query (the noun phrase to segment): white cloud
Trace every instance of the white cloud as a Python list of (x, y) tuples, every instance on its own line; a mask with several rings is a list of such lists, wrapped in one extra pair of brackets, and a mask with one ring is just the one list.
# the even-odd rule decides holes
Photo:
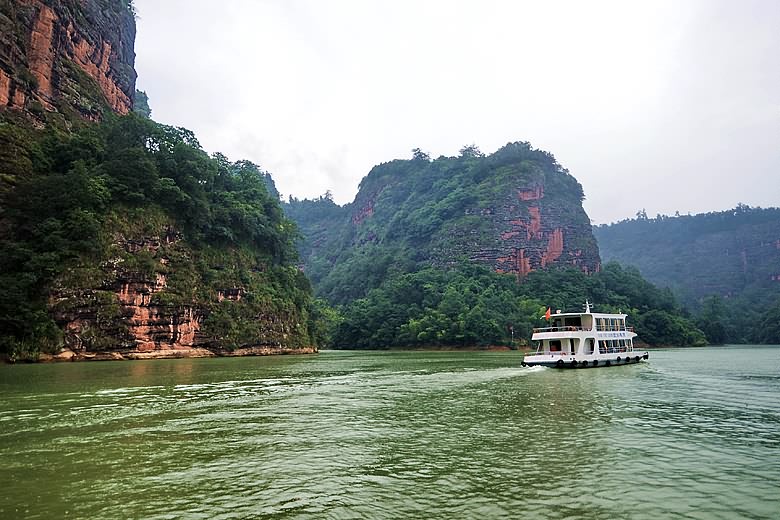
[(597, 223), (624, 218), (643, 206), (651, 214), (724, 209), (737, 203), (777, 205), (780, 183), (772, 182), (780, 163), (778, 136), (780, 60), (777, 56), (780, 4), (759, 0), (743, 3), (700, 1), (555, 1), (551, 2), (479, 1), (347, 1), (135, 0), (140, 17), (136, 47), (139, 87), (148, 91), (156, 120), (193, 129), (206, 149), (257, 162), (273, 174), (281, 193), (310, 198), (331, 189), (339, 202), (351, 201), (360, 180), (374, 164), (409, 155), (416, 146), (434, 155), (454, 155), (462, 145), (474, 142), (487, 153), (510, 141), (525, 140), (552, 153), (581, 181), (587, 194), (586, 209)]

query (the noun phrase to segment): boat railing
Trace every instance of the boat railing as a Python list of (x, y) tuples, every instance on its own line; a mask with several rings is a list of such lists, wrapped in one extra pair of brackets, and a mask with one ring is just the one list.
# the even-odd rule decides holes
[[(598, 354), (610, 354), (619, 353), (634, 352), (633, 346), (607, 347), (599, 347), (598, 349)], [(562, 356), (570, 356), (575, 354), (567, 351), (546, 351), (540, 348), (528, 355), (539, 355)], [(594, 352), (587, 352), (584, 354), (589, 355)]]
[(573, 355), (569, 352), (565, 351), (547, 351), (547, 352), (542, 349), (540, 349), (529, 355), (545, 355), (556, 356)]
[(567, 326), (562, 326), (560, 327), (554, 327), (534, 328), (533, 331), (535, 333), (550, 332), (574, 332), (581, 331), (590, 330), (592, 329), (587, 329), (583, 327)]
[(621, 332), (623, 331), (634, 332), (634, 328), (633, 326), (629, 326), (621, 328), (611, 328), (607, 327), (597, 326), (595, 331), (602, 332)]

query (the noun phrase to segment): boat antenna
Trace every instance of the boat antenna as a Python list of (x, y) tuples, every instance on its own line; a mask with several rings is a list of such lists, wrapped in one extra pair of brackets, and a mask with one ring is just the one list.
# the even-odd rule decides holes
[(591, 311), (591, 306), (590, 302), (586, 299), (585, 306), (585, 313), (590, 313)]

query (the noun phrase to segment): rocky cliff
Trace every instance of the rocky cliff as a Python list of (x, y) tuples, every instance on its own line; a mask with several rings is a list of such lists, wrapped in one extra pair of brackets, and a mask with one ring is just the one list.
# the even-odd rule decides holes
[[(265, 272), (269, 267), (258, 263), (242, 273), (243, 285), (232, 284), (213, 275), (199, 276), (192, 266), (194, 257), (210, 256), (192, 247), (176, 229), (167, 224), (159, 234), (130, 237), (117, 232), (104, 259), (96, 265), (75, 265), (67, 269), (55, 280), (49, 293), (48, 310), (63, 333), (63, 351), (55, 356), (43, 356), (50, 359), (133, 359), (251, 355), (317, 352), (300, 337), (305, 317), (294, 307), (283, 310), (266, 307), (251, 311), (240, 318), (252, 320), (252, 337), (231, 346), (223, 324), (216, 317), (226, 312), (231, 320), (237, 310), (246, 311), (246, 298), (256, 297), (251, 284), (267, 284)], [(235, 264), (238, 260), (234, 251), (222, 252), (219, 262), (212, 255), (204, 268), (210, 273), (226, 270), (225, 261)]]
[(305, 268), (319, 293), (337, 302), (349, 301), (379, 284), (389, 269), (411, 271), (428, 266), (443, 267), (465, 261), (487, 265), (497, 272), (514, 274), (520, 281), (531, 271), (558, 266), (572, 266), (587, 273), (599, 271), (600, 258), (589, 220), (582, 207), (583, 192), (579, 183), (546, 152), (533, 149), (528, 143), (510, 143), (490, 156), (468, 155), (430, 160), (418, 157), (408, 161), (394, 161), (377, 166), (363, 180), (354, 202), (341, 209), (328, 200), (291, 202), (287, 207), (288, 214), (297, 221), (305, 236), (301, 249), (305, 262)]
[[(295, 264), (294, 227), (284, 216), (271, 177), (249, 161), (230, 162), (220, 155), (209, 157), (189, 130), (161, 125), (133, 113), (135, 23), (131, 0), (0, 0), (0, 288), (0, 357), (10, 359), (108, 359), (316, 352), (311, 313), (311, 287)], [(56, 127), (64, 132), (42, 132), (43, 127)], [(112, 112), (122, 117), (103, 117)]]
[(68, 121), (76, 117), (91, 120), (100, 120), (106, 110), (125, 115), (132, 109), (136, 75), (134, 68), (135, 19), (130, 4), (127, 0), (0, 0), (0, 107), (22, 111), (41, 123), (47, 121), (47, 115), (60, 114)]

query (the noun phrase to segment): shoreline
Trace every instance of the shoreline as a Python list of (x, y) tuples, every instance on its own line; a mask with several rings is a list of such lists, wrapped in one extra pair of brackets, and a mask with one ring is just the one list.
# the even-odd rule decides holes
[(57, 354), (51, 354), (41, 353), (37, 360), (27, 359), (22, 359), (15, 361), (5, 358), (1, 360), (6, 364), (60, 363), (67, 362), (112, 361), (122, 361), (168, 359), (203, 358), (272, 356), (287, 355), (306, 355), (319, 353), (319, 349), (315, 347), (294, 348), (276, 347), (247, 347), (231, 350), (198, 348), (178, 349), (159, 349), (144, 351), (83, 352), (78, 352), (66, 349)]
[(483, 346), (473, 346), (456, 347), (458, 346), (434, 346), (412, 347), (395, 347), (379, 349), (343, 348), (329, 348), (326, 350), (335, 351), (363, 351), (386, 352), (456, 352), (460, 351), (465, 352), (492, 352), (509, 351), (528, 352), (529, 350), (525, 347), (513, 347), (499, 345)]

